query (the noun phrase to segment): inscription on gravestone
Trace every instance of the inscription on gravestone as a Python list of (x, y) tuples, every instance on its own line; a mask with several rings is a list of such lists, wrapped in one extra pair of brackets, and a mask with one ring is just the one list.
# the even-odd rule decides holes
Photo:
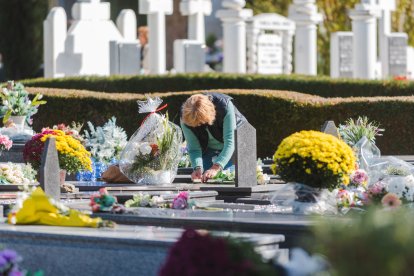
[(389, 76), (407, 76), (407, 54), (408, 38), (405, 36), (388, 36), (389, 46), (388, 51), (389, 57)]
[(263, 74), (283, 74), (283, 59), (282, 38), (280, 34), (263, 34), (258, 36), (258, 60), (257, 67), (258, 73)]
[(235, 171), (235, 175), (236, 187), (250, 187), (258, 185), (257, 184), (256, 170), (257, 162), (256, 129), (249, 123), (245, 122), (235, 130), (235, 150), (234, 157)]
[(56, 148), (56, 143), (55, 138), (49, 138), (45, 143), (43, 151), (41, 160), (40, 173), (40, 185), (46, 194), (55, 199), (58, 200), (60, 199), (60, 172), (58, 154)]
[(325, 121), (324, 125), (322, 126), (321, 131), (327, 134), (330, 134), (336, 137), (336, 138), (340, 138), (339, 135), (338, 130), (334, 122), (335, 121)]

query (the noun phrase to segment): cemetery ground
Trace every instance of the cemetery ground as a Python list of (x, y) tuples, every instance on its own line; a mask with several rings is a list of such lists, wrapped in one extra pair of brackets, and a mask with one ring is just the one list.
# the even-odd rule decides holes
[[(49, 144), (40, 173), (40, 184), (46, 192), (74, 210), (91, 211), (90, 197), (97, 194), (99, 189), (105, 187), (109, 196), (115, 196), (121, 205), (139, 195), (160, 196), (172, 205), (179, 192), (187, 191), (189, 198), (197, 202), (197, 207), (180, 210), (168, 208), (130, 207), (124, 213), (98, 212), (91, 216), (118, 223), (114, 229), (106, 227), (97, 229), (35, 225), (0, 225), (0, 243), (17, 251), (24, 259), (21, 265), (32, 271), (43, 270), (46, 275), (157, 275), (171, 253), (170, 249), (183, 233), (183, 229), (207, 229), (219, 236), (231, 236), (252, 243), (259, 254), (266, 260), (275, 260), (281, 264), (294, 263), (289, 275), (298, 275), (300, 268), (306, 264), (317, 264), (320, 270), (326, 269), (326, 263), (306, 255), (305, 259), (295, 259), (294, 247), (304, 247), (310, 254), (323, 253), (338, 275), (409, 275), (413, 240), (410, 234), (414, 227), (410, 219), (411, 212), (402, 208), (394, 212), (386, 210), (364, 212), (356, 208), (345, 215), (338, 213), (315, 217), (293, 210), (296, 205), (276, 204), (290, 197), (289, 185), (271, 171), (272, 160), (265, 161), (263, 168), (265, 173), (272, 174), (267, 185), (258, 185), (256, 177), (256, 157), (272, 157), (284, 138), (303, 130), (322, 130), (329, 133), (324, 122), (331, 120), (337, 124), (344, 124), (348, 118), (366, 116), (380, 123), (385, 135), (377, 137), (376, 144), (383, 155), (395, 155), (409, 164), (414, 161), (413, 154), (414, 142), (410, 130), (414, 101), (411, 83), (393, 81), (387, 82), (333, 81), (322, 78), (262, 78), (258, 76), (242, 76), (246, 83), (253, 79), (247, 89), (237, 89), (239, 77), (235, 75), (225, 76), (205, 75), (205, 84), (196, 84), (203, 81), (203, 75), (191, 75), (185, 78), (198, 90), (183, 89), (183, 76), (154, 77), (152, 90), (138, 92), (130, 88), (150, 87), (141, 78), (86, 78), (24, 81), (30, 94), (42, 93), (47, 102), (34, 117), (33, 128), (38, 132), (44, 127), (65, 123), (90, 121), (99, 126), (114, 115), (117, 119), (117, 123), (125, 129), (129, 137), (139, 126), (146, 115), (138, 114), (136, 101), (145, 99), (144, 92), (161, 97), (168, 106), (168, 114), (172, 121), (178, 122), (178, 111), (181, 103), (193, 93), (206, 92), (205, 88), (226, 82), (232, 88), (209, 90), (232, 95), (235, 104), (252, 125), (236, 131), (236, 181), (232, 183), (191, 184), (191, 168), (180, 168), (172, 184), (160, 186), (148, 186), (129, 183), (107, 183), (103, 181), (76, 181), (67, 176), (66, 182), (74, 185), (79, 191), (71, 192), (56, 190), (59, 180), (56, 150)], [(16, 199), (16, 187), (0, 185), (2, 206), (6, 215)], [(9, 152), (3, 152), (2, 161), (22, 162), (18, 154), (24, 146), (17, 143)], [(300, 92), (287, 91), (288, 87), (298, 87)], [(104, 91), (118, 87), (114, 82), (122, 83), (117, 91)], [(331, 90), (335, 97), (327, 96)], [(310, 90), (317, 85), (320, 89)]]

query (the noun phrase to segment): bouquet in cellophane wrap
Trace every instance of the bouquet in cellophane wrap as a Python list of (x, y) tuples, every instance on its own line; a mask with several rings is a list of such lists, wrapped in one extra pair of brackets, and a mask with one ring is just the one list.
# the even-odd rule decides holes
[(121, 154), (121, 158), (119, 164), (121, 171), (132, 181), (137, 184), (148, 185), (164, 185), (172, 183), (176, 175), (179, 162), (182, 154), (180, 149), (182, 142), (182, 133), (180, 128), (169, 120), (168, 115), (161, 115), (157, 113), (168, 105), (159, 107), (163, 101), (159, 98), (152, 99), (147, 97), (147, 101), (138, 101), (139, 109), (139, 113), (149, 113), (138, 130), (133, 135)]

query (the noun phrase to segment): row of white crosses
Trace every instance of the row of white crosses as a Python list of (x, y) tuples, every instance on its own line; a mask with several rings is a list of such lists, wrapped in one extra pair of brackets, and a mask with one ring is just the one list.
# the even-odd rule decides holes
[[(53, 8), (44, 23), (44, 34), (45, 77), (54, 77), (74, 75), (106, 75), (125, 72), (133, 73), (139, 70), (139, 47), (136, 37), (136, 17), (132, 10), (122, 11), (116, 22), (116, 27), (110, 19), (110, 4), (99, 0), (77, 0), (72, 9), (72, 14), (74, 21), (67, 32), (67, 25), (66, 14), (62, 8)], [(222, 21), (223, 27), (224, 60), (223, 71), (227, 73), (246, 73), (246, 21), (254, 15), (251, 9), (244, 9), (245, 0), (222, 0), (223, 9), (216, 12), (216, 16)], [(289, 16), (296, 24), (295, 49), (295, 73), (315, 75), (317, 55), (316, 44), (316, 25), (321, 19), (321, 15), (317, 13), (315, 0), (294, 0), (289, 12)], [(166, 37), (165, 16), (173, 13), (173, 0), (139, 0), (139, 10), (141, 14), (146, 14), (148, 18), (149, 36), (149, 73), (154, 74), (164, 74), (166, 70)], [(211, 0), (180, 0), (180, 10), (183, 15), (187, 15), (189, 21), (188, 28), (189, 40), (203, 44), (205, 40), (204, 16), (211, 14), (212, 10)], [(283, 71), (289, 73), (288, 68)]]
[[(352, 21), (352, 32), (341, 32), (333, 33), (331, 39), (331, 77), (351, 77), (363, 79), (367, 79), (386, 78), (396, 76), (406, 76), (408, 72), (408, 37), (406, 33), (391, 33), (391, 13), (395, 10), (396, 6), (395, 0), (361, 0), (349, 14)], [(379, 46), (379, 63), (377, 55), (377, 46)], [(379, 25), (377, 29), (377, 21)]]

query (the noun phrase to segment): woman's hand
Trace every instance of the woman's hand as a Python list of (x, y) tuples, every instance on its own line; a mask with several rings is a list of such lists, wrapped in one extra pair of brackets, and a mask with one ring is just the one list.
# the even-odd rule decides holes
[(201, 180), (203, 175), (202, 173), (202, 169), (200, 168), (196, 168), (198, 169), (195, 169), (191, 175), (192, 182), (193, 181), (198, 179)]
[(202, 177), (202, 182), (204, 183), (208, 181), (210, 179), (214, 178), (221, 169), (221, 166), (217, 164), (214, 164), (210, 169), (205, 172), (204, 173)]

